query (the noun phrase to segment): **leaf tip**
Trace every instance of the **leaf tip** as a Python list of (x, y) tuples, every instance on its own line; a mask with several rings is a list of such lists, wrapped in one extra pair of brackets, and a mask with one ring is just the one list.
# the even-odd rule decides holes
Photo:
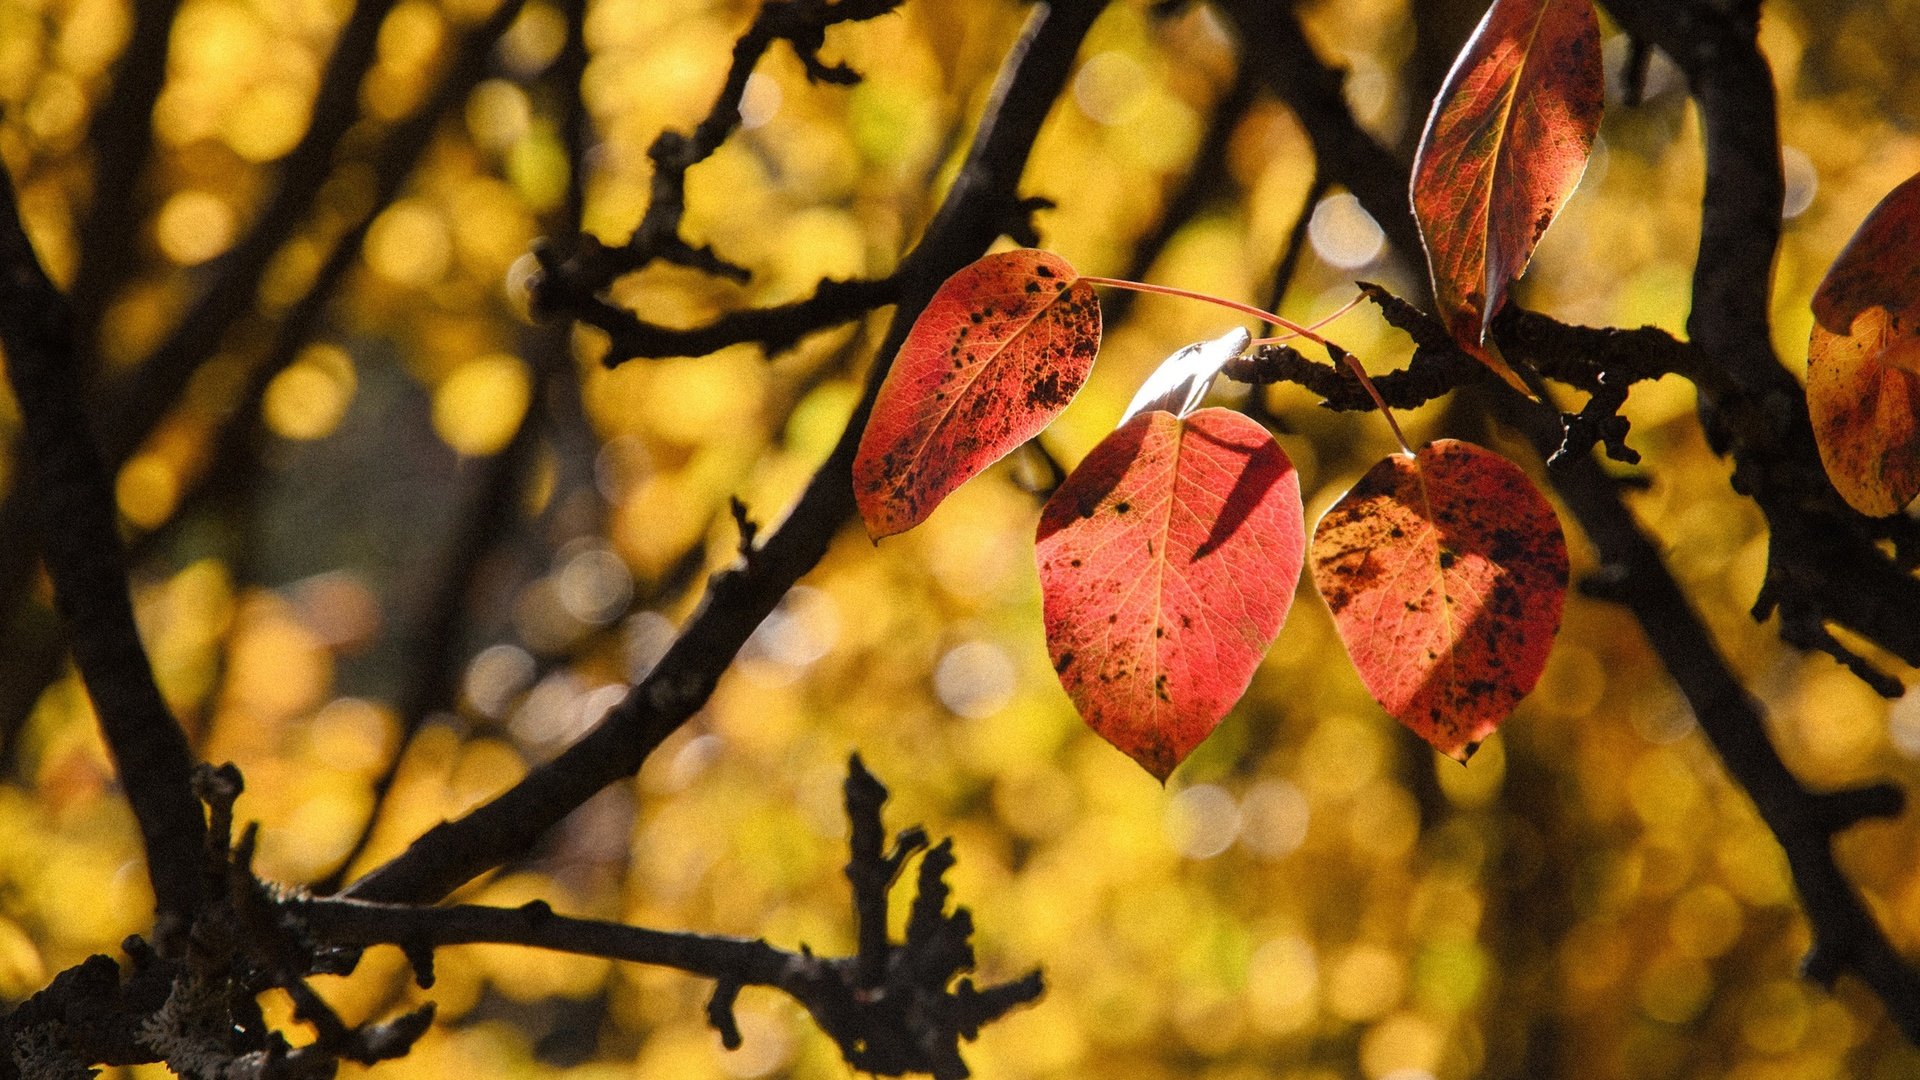
[(1170, 759), (1157, 755), (1142, 754), (1137, 756), (1130, 753), (1128, 754), (1165, 789), (1172, 773), (1180, 763), (1180, 759)]
[(862, 494), (856, 497), (858, 513), (871, 541), (877, 546), (880, 540), (902, 533), (914, 527), (925, 515), (913, 516), (877, 498), (869, 498)]
[(1479, 340), (1470, 344), (1463, 336), (1456, 339), (1468, 353), (1480, 361), (1498, 376), (1504, 383), (1529, 400), (1538, 403), (1542, 401), (1506, 359), (1496, 343), (1485, 336), (1485, 325), (1483, 323)]

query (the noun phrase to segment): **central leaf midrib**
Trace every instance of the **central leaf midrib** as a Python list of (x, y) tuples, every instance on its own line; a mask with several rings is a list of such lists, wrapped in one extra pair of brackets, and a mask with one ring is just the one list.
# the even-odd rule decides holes
[(1493, 243), (1492, 208), (1496, 201), (1495, 188), (1500, 185), (1511, 144), (1513, 107), (1534, 55), (1534, 48), (1553, 0), (1542, 0), (1522, 50), (1520, 60), (1506, 86), (1500, 107), (1499, 134), (1493, 156), (1483, 217), (1486, 223), (1481, 234), (1482, 275), (1484, 295), (1481, 319), (1483, 329), (1491, 317), (1494, 288), (1491, 253)]
[(1424, 516), (1434, 538), (1435, 556), (1432, 562), (1434, 569), (1446, 647), (1442, 653), (1447, 677), (1446, 686), (1451, 690), (1457, 687), (1457, 656), (1458, 636), (1454, 625), (1445, 572), (1438, 556), (1444, 548), (1431, 494), (1420, 458), (1417, 454), (1413, 459), (1414, 477), (1420, 494)]
[[(1151, 628), (1160, 628), (1164, 602), (1165, 570), (1170, 561), (1167, 546), (1184, 445), (1184, 435), (1187, 422), (1184, 418), (1175, 417), (1173, 424), (1174, 451), (1165, 495), (1158, 548), (1154, 598), (1154, 615)], [(1161, 674), (1159, 641), (1163, 638), (1149, 637), (1153, 663), (1152, 679), (1148, 684), (1151, 692)], [(1155, 712), (1159, 711), (1159, 695), (1154, 692)], [(1165, 705), (1172, 706), (1171, 693)]]

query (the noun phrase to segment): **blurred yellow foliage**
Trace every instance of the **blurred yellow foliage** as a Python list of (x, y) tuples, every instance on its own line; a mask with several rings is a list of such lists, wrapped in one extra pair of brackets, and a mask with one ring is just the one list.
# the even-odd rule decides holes
[(494, 354), (473, 359), (456, 367), (435, 390), (433, 408), (433, 427), (443, 440), (461, 453), (474, 456), (494, 454), (504, 448), (520, 425), (531, 396), (531, 379), (524, 363), (514, 356)]
[[(457, 896), (840, 951), (851, 947), (839, 783), (854, 749), (895, 792), (887, 819), (956, 838), (955, 897), (973, 910), (984, 979), (1044, 967), (1048, 995), (968, 1048), (978, 1076), (1464, 1080), (1469, 1077), (1895, 1077), (1920, 1067), (1874, 1001), (1795, 978), (1808, 937), (1782, 853), (1725, 775), (1639, 634), (1616, 608), (1575, 594), (1542, 684), (1466, 768), (1436, 757), (1379, 712), (1346, 664), (1323, 609), (1305, 595), (1241, 706), (1163, 789), (1082, 726), (1049, 670), (1030, 548), (1047, 462), (1025, 450), (964, 487), (920, 529), (877, 546), (852, 529), (760, 628), (707, 705), (640, 772), (575, 814), (523, 862)], [(513, 783), (593, 721), (654, 663), (697, 601), (699, 577), (739, 555), (729, 496), (771, 527), (832, 449), (855, 406), (884, 318), (813, 336), (775, 358), (750, 345), (603, 370), (604, 334), (531, 327), (505, 296), (579, 181), (588, 230), (618, 245), (648, 205), (652, 139), (703, 117), (756, 3), (591, 0), (583, 99), (594, 143), (576, 179), (550, 71), (566, 45), (566, 3), (529, 2), (391, 204), (376, 198), (379, 139), (418, 108), (488, 0), (403, 0), (384, 20), (351, 133), (310, 218), (287, 238), (178, 414), (116, 473), (117, 507), (137, 551), (135, 602), (161, 687), (207, 759), (241, 766), (263, 874), (296, 884), (331, 872), (379, 806), (359, 872)], [(753, 271), (745, 283), (660, 264), (615, 282), (608, 299), (661, 326), (698, 327), (725, 311), (804, 300), (821, 280), (889, 274), (939, 205), (1025, 4), (910, 0), (896, 14), (831, 29), (822, 55), (866, 76), (852, 89), (812, 84), (788, 47), (774, 47), (749, 81), (739, 132), (688, 175), (686, 236)], [(327, 0), (185, 0), (172, 27), (137, 235), (116, 238), (137, 268), (101, 306), (97, 342), (103, 379), (149, 355), (248, 233), (306, 127), (328, 54), (353, 5)], [(440, 950), (435, 988), (420, 992), (396, 950), (373, 950), (353, 978), (315, 980), (351, 1021), (434, 999), (443, 1020), (404, 1062), (346, 1076), (844, 1078), (833, 1047), (787, 999), (749, 989), (739, 1002), (744, 1048), (720, 1050), (697, 979), (600, 961), (491, 946)], [(1920, 696), (1889, 705), (1825, 658), (1802, 656), (1746, 616), (1765, 566), (1765, 528), (1700, 435), (1692, 385), (1670, 378), (1635, 386), (1625, 409), (1651, 485), (1629, 500), (1770, 718), (1787, 763), (1814, 786), (1920, 778)], [(1130, 1), (1101, 17), (1020, 187), (1059, 204), (1037, 217), (1046, 244), (1089, 273), (1119, 273), (1167, 208), (1233, 76), (1239, 44), (1207, 4), (1164, 20)], [(63, 967), (147, 928), (148, 881), (85, 695), (71, 676), (53, 679), (24, 720), (0, 794), (0, 1001), (18, 1002)], [(1875, 51), (1893, 31), (1828, 32), (1820, 3), (1770, 3), (1761, 30), (1780, 90), (1791, 204), (1775, 286), (1775, 340), (1790, 365), (1804, 354), (1807, 296), (1866, 209), (1920, 162), (1914, 71)], [(1643, 107), (1611, 109), (1584, 183), (1538, 250), (1521, 299), (1568, 322), (1685, 330), (1703, 171), (1697, 118), (1659, 59)], [(1309, 240), (1281, 313), (1311, 319), (1350, 297), (1355, 276), (1416, 293), (1418, 278), (1349, 193), (1317, 189), (1307, 136), (1289, 111), (1263, 97), (1231, 131), (1214, 195), (1150, 266), (1148, 277), (1261, 304), (1280, 250), (1298, 226)], [(88, 189), (84, 143), (136, 5), (102, 0), (0, 1), (0, 144), (43, 258), (71, 281)], [(1343, 67), (1357, 118), (1390, 145), (1404, 144), (1427, 110), (1408, 90), (1417, 48), (1408, 0), (1322, 0), (1301, 9), (1316, 48)], [(1109, 429), (1142, 375), (1174, 348), (1224, 328), (1206, 308), (1143, 298), (1109, 333), (1088, 388), (1040, 444), (1069, 468)], [(1285, 388), (1221, 393), (1270, 410), (1316, 516), (1388, 445), (1379, 426)], [(1910, 955), (1920, 948), (1919, 828), (1909, 816), (1847, 836), (1841, 858)], [(536, 478), (497, 505), (449, 646), (431, 635), (463, 507), (483, 499), (496, 464)], [(363, 247), (305, 345), (276, 373), (258, 366), (341, 238), (371, 214)], [(213, 440), (258, 376), (263, 444), (244, 474), (218, 473)], [(1376, 371), (1405, 360), (1406, 338), (1361, 308), (1332, 329)], [(446, 647), (451, 691), (415, 709), (405, 691)], [(1444, 403), (1407, 417), (1416, 434), (1458, 430)], [(278, 998), (265, 1006), (302, 1043), (313, 1036)], [(1576, 579), (1596, 567), (1573, 535)]]

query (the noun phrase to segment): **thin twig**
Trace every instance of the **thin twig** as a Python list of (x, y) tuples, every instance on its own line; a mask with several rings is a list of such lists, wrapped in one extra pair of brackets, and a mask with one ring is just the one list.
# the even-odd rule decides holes
[(811, 80), (847, 86), (860, 77), (845, 65), (829, 64), (819, 58), (827, 29), (838, 24), (875, 18), (896, 9), (903, 0), (770, 0), (736, 42), (727, 76), (706, 116), (690, 132), (664, 131), (654, 140), (647, 154), (653, 166), (647, 208), (627, 242), (614, 248), (589, 235), (578, 235), (566, 250), (550, 249), (542, 256), (543, 272), (530, 284), (536, 309), (556, 317), (566, 315), (597, 325), (617, 310), (597, 296), (617, 278), (660, 260), (737, 281), (746, 281), (749, 272), (706, 247), (693, 245), (681, 233), (687, 171), (711, 156), (741, 123), (740, 105), (750, 75), (764, 54), (781, 40), (790, 43)]
[(806, 335), (860, 319), (873, 310), (897, 301), (900, 286), (896, 275), (873, 280), (821, 280), (811, 296), (788, 304), (728, 312), (704, 325), (683, 330), (648, 323), (630, 311), (594, 296), (567, 310), (571, 316), (608, 334), (610, 346), (602, 361), (610, 368), (632, 359), (706, 355), (735, 344), (759, 343), (770, 357), (795, 347)]

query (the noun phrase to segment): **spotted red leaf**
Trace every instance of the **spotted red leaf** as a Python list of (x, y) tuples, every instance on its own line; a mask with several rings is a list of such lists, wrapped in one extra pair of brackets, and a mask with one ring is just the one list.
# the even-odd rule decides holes
[(1823, 463), (1837, 491), (1860, 512), (1876, 516), (1897, 513), (1920, 492), (1920, 193), (1920, 175), (1896, 187), (1870, 213), (1832, 265), (1812, 299), (1816, 321), (1811, 333), (1807, 377), (1808, 407)]
[(1387, 711), (1439, 750), (1464, 762), (1533, 686), (1544, 668), (1560, 618), (1569, 571), (1564, 538), (1555, 512), (1519, 468), (1492, 452), (1465, 442), (1441, 439), (1411, 456), (1396, 454), (1379, 463), (1320, 520), (1313, 539), (1313, 576), (1363, 682)]
[(1598, 28), (1591, 0), (1495, 0), (1454, 64), (1437, 97), (1415, 156), (1411, 197), (1426, 251), (1438, 309), (1456, 341), (1524, 393), (1526, 388), (1485, 339), (1485, 327), (1505, 301), (1509, 287), (1523, 273), (1539, 239), (1575, 187), (1584, 170), (1599, 123), (1604, 85)]
[(1048, 645), (1061, 682), (1091, 728), (1163, 781), (1237, 702), (1288, 613), (1304, 557), (1304, 522), (1298, 476), (1286, 455), (1262, 427), (1238, 413), (1209, 407), (1180, 420), (1160, 409), (1140, 414), (1111, 434), (1091, 452), (1046, 503), (1036, 542)]
[(1100, 338), (1100, 311), (1094, 291), (1064, 259), (1044, 251), (1025, 249), (983, 257), (945, 281), (912, 327), (879, 392), (853, 466), (854, 489), (862, 517), (875, 539), (904, 531), (919, 523), (954, 489), (1042, 430), (1071, 400), (1088, 376)]

